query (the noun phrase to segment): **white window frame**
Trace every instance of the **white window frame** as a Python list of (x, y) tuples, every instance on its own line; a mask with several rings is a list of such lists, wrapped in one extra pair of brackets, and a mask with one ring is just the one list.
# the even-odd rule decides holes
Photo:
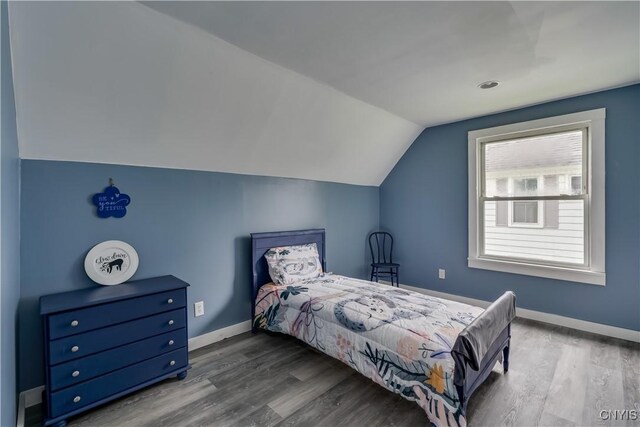
[[(469, 250), (468, 267), (605, 286), (606, 281), (605, 262), (605, 128), (606, 108), (587, 111), (485, 129), (470, 131), (468, 135), (468, 159), (469, 173), (468, 202)], [(583, 147), (583, 187), (589, 190), (584, 198), (585, 208), (584, 228), (585, 230), (584, 265), (577, 266), (557, 265), (549, 262), (517, 259), (500, 259), (482, 254), (483, 232), (483, 213), (479, 202), (482, 195), (481, 180), (483, 143), (500, 140), (523, 138), (529, 136), (561, 132), (586, 127), (586, 138)], [(511, 211), (508, 217), (511, 221)]]

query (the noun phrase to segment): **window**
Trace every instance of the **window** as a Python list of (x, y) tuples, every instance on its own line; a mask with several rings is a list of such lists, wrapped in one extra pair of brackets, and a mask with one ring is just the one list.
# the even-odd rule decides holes
[(572, 176), (571, 179), (571, 194), (573, 195), (580, 194), (582, 190), (582, 177), (580, 176)]
[(469, 267), (479, 268), (596, 284), (605, 285), (604, 252), (604, 131), (605, 109), (586, 112), (469, 132)]
[(539, 224), (538, 207), (538, 202), (524, 201), (513, 201), (512, 204), (512, 223), (517, 224)]
[[(543, 226), (542, 221), (542, 215), (538, 213), (542, 211), (542, 202), (534, 201), (511, 201), (509, 206), (510, 212), (508, 225), (511, 227), (527, 227), (534, 228)], [(532, 177), (528, 178), (513, 178), (513, 194), (516, 196), (525, 196), (536, 194), (538, 187), (538, 177)]]
[(537, 184), (538, 182), (537, 178), (520, 178), (518, 179), (514, 179), (514, 195), (519, 196), (526, 196), (532, 194), (536, 194), (538, 186)]

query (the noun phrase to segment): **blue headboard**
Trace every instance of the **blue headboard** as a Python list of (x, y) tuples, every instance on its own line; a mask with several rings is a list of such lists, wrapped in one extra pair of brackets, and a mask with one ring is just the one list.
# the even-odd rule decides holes
[(255, 300), (258, 291), (261, 286), (272, 281), (269, 275), (268, 268), (264, 255), (270, 248), (276, 247), (316, 243), (323, 269), (326, 272), (325, 245), (325, 229), (310, 229), (308, 230), (256, 233), (251, 233), (252, 249), (252, 271), (253, 275), (252, 286), (252, 322), (254, 317), (255, 304)]

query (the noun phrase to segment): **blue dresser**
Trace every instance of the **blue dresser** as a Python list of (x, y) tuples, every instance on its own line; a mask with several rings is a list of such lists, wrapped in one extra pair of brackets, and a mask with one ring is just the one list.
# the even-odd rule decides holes
[(45, 412), (45, 425), (65, 426), (67, 418), (172, 376), (184, 379), (189, 368), (187, 341), (187, 284), (171, 275), (135, 281), (115, 286), (104, 286), (40, 297), (40, 310), (44, 323), (46, 386), (44, 394)]

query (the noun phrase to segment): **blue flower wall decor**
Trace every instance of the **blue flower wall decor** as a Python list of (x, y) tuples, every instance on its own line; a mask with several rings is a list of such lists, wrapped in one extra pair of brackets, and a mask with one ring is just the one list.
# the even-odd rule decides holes
[(111, 178), (110, 181), (110, 186), (106, 188), (103, 193), (98, 193), (93, 196), (92, 201), (97, 208), (97, 215), (101, 218), (106, 218), (110, 217), (121, 218), (126, 215), (126, 208), (129, 204), (131, 200), (129, 196), (126, 194), (121, 193), (119, 189), (113, 185)]

